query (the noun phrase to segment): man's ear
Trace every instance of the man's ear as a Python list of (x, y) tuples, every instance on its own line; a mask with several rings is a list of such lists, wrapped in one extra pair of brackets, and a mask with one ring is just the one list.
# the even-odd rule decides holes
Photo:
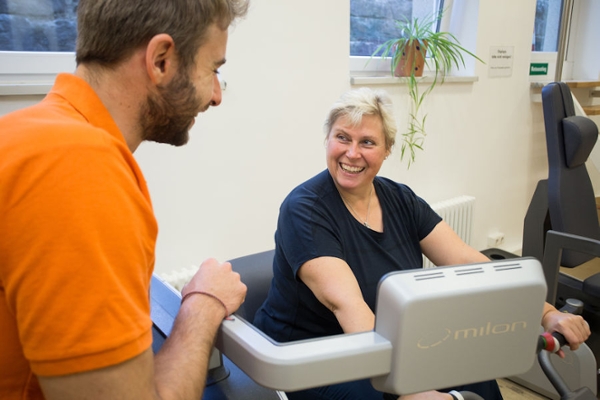
[(177, 57), (175, 51), (175, 45), (171, 36), (167, 34), (158, 34), (151, 39), (146, 47), (146, 66), (148, 75), (152, 83), (159, 85), (166, 83), (176, 74), (177, 68)]

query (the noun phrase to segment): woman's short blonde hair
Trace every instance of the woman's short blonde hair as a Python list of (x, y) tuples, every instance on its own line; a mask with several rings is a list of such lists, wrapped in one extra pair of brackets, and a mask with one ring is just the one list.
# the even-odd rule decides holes
[(395, 143), (397, 129), (396, 122), (393, 115), (393, 105), (390, 96), (384, 90), (373, 90), (367, 87), (363, 87), (345, 93), (333, 104), (326, 119), (324, 126), (326, 137), (328, 137), (332, 127), (340, 117), (346, 117), (355, 127), (360, 123), (364, 115), (373, 115), (377, 116), (381, 119), (386, 145), (386, 150), (390, 151)]

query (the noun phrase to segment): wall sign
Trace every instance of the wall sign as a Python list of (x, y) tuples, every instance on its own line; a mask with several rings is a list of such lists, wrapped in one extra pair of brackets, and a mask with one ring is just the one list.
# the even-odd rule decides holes
[(529, 74), (530, 76), (535, 75), (547, 75), (548, 73), (548, 63), (531, 63), (530, 66)]
[(489, 77), (508, 77), (512, 76), (513, 64), (513, 60), (514, 46), (492, 46), (490, 48), (489, 73)]

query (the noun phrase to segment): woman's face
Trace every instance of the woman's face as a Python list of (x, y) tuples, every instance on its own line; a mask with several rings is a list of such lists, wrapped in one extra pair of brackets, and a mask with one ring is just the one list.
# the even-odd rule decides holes
[(384, 160), (390, 154), (386, 147), (386, 143), (381, 120), (378, 116), (370, 115), (364, 115), (361, 121), (357, 126), (353, 127), (345, 116), (338, 118), (333, 125), (327, 137), (326, 148), (327, 167), (338, 188), (349, 192), (365, 190), (369, 188), (374, 178), (378, 173)]

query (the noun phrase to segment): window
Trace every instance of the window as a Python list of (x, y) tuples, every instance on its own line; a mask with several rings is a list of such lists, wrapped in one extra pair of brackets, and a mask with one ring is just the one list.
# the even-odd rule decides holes
[(75, 50), (76, 28), (76, 11), (79, 0), (37, 0), (33, 1), (13, 0), (0, 1), (0, 51), (55, 52), (71, 52)]
[[(444, 17), (438, 29), (446, 31), (451, 26), (468, 27), (468, 32), (458, 39), (469, 49), (469, 43), (476, 34), (476, 21), (471, 21), (470, 18), (477, 18), (476, 14), (466, 15), (459, 12), (457, 16), (460, 21), (454, 21), (452, 7), (456, 0), (350, 0), (350, 69), (353, 75), (374, 75), (385, 74), (389, 72), (389, 63), (377, 57), (371, 59), (371, 55), (381, 43), (396, 35), (394, 21), (403, 18), (417, 17), (422, 18), (437, 12), (440, 8), (445, 10)], [(550, 62), (554, 65), (558, 44), (563, 4), (563, 0), (537, 0), (535, 19), (535, 25), (532, 42), (532, 62)]]
[(389, 39), (398, 35), (395, 25), (396, 20), (416, 18), (422, 19), (435, 14), (443, 7), (444, 0), (385, 0), (381, 1), (365, 0), (351, 0), (350, 17), (350, 56), (370, 56), (377, 48), (382, 43)]
[[(566, 62), (566, 58), (564, 53), (558, 54), (559, 50), (562, 20), (565, 18), (570, 22), (572, 9), (568, 10), (564, 8), (565, 0), (537, 0), (533, 35), (532, 36), (532, 45), (530, 75), (530, 81), (537, 82), (543, 81), (558, 80), (562, 79), (556, 76), (563, 76), (563, 69), (567, 69), (572, 68), (572, 63)], [(564, 45), (567, 46), (569, 38), (569, 32), (566, 32), (565, 42)], [(559, 63), (558, 57), (564, 57)], [(536, 67), (536, 71), (531, 69)], [(567, 77), (571, 72), (567, 72)], [(566, 50), (565, 46), (562, 51)]]
[(76, 11), (79, 0), (0, 0), (0, 56), (3, 60), (0, 64), (0, 95), (23, 94), (45, 94), (51, 86), (57, 73), (66, 71), (71, 72), (75, 70), (75, 59), (74, 54), (76, 35)]
[(407, 18), (415, 18), (424, 19), (437, 14), (440, 10), (445, 9), (444, 17), (438, 25), (437, 30), (442, 26), (446, 26), (449, 19), (451, 0), (350, 0), (350, 69), (353, 75), (388, 74), (390, 70), (390, 61), (378, 57), (370, 58), (378, 46), (390, 38), (398, 36), (395, 21)]
[(557, 52), (561, 20), (562, 8), (562, 0), (537, 0), (534, 30), (532, 45), (532, 50), (538, 52)]

